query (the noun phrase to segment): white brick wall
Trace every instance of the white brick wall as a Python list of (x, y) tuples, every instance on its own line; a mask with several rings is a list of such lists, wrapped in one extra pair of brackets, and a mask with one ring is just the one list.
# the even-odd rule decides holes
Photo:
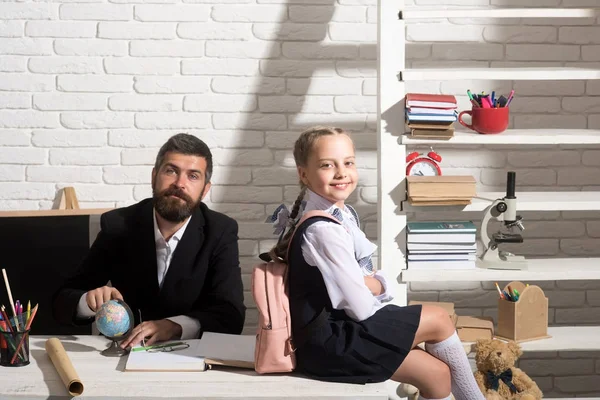
[[(376, 118), (376, 0), (152, 0), (86, 0), (71, 2), (5, 1), (0, 8), (0, 209), (35, 209), (51, 207), (57, 189), (74, 184), (82, 207), (112, 207), (128, 205), (150, 195), (150, 171), (158, 147), (173, 133), (184, 131), (198, 135), (213, 148), (215, 156), (214, 186), (208, 200), (211, 206), (239, 220), (243, 271), (247, 275), (259, 249), (263, 251), (274, 243), (270, 228), (261, 222), (282, 201), (292, 202), (298, 192), (290, 149), (300, 130), (314, 124), (334, 124), (353, 130), (360, 157), (361, 186), (352, 198), (367, 223), (364, 228), (374, 240), (376, 232)], [(481, 20), (419, 21), (407, 25), (408, 66), (435, 66), (596, 65), (600, 58), (600, 32), (597, 18), (558, 20)], [(473, 173), (481, 188), (503, 190), (506, 170), (517, 170), (518, 190), (597, 190), (600, 185), (600, 149), (573, 146), (461, 148), (439, 146), (447, 173)], [(458, 97), (462, 107), (467, 107), (465, 90), (517, 91), (510, 123), (516, 128), (549, 127), (600, 128), (600, 85), (599, 81), (537, 82), (425, 82), (408, 85), (408, 90), (451, 93)], [(551, 213), (525, 213), (525, 244), (513, 250), (532, 256), (600, 255), (600, 215), (596, 213), (555, 212)], [(588, 282), (548, 282), (552, 324), (600, 323), (600, 285)], [(494, 315), (495, 296), (489, 282), (440, 285), (411, 284), (411, 298), (456, 301), (459, 312)], [(593, 356), (579, 376), (572, 376), (569, 357), (554, 371), (565, 378), (540, 377), (549, 390), (581, 393), (578, 384), (600, 368)], [(510, 1), (506, 0), (409, 0), (405, 3), (423, 6), (562, 6), (561, 0)], [(410, 216), (417, 219), (458, 217), (435, 212)], [(249, 309), (248, 332), (257, 316)], [(600, 6), (596, 0), (585, 2), (585, 6)], [(479, 221), (480, 214), (465, 216)], [(579, 6), (570, 1), (565, 7)]]

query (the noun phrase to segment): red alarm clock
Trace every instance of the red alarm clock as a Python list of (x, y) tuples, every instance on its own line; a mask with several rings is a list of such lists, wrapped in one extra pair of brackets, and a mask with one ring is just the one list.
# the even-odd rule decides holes
[(431, 151), (426, 154), (421, 154), (417, 152), (412, 152), (407, 155), (406, 160), (407, 163), (406, 168), (406, 176), (438, 176), (443, 174), (439, 165), (442, 159), (431, 147)]

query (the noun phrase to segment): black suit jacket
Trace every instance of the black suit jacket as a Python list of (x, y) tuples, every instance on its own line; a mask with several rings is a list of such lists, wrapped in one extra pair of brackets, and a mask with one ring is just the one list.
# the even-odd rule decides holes
[(153, 223), (153, 204), (150, 198), (135, 205), (110, 211), (101, 216), (101, 230), (76, 275), (69, 279), (53, 296), (53, 316), (61, 323), (83, 324), (92, 322), (92, 319), (77, 319), (76, 314), (78, 302), (85, 292), (106, 285), (108, 281), (121, 292), (126, 302), (131, 308), (138, 323), (138, 308), (144, 320), (155, 320), (184, 314), (200, 321), (202, 331), (207, 331), (238, 334), (242, 331), (245, 314), (237, 238), (238, 228), (236, 221), (220, 213), (211, 210), (203, 203), (196, 209), (174, 253), (161, 290), (158, 285), (156, 254)]

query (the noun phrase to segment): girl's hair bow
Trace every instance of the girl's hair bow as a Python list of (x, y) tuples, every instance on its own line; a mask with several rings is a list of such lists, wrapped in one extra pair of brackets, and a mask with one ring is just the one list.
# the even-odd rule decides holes
[(274, 233), (275, 235), (279, 235), (285, 230), (288, 225), (290, 221), (290, 211), (285, 204), (280, 204), (275, 210), (271, 216), (267, 217), (267, 219), (265, 222), (273, 223)]

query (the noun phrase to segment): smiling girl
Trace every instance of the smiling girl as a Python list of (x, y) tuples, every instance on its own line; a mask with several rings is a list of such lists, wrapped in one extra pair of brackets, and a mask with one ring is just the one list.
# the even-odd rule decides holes
[[(373, 272), (371, 257), (377, 247), (366, 238), (360, 227), (357, 212), (345, 202), (356, 188), (358, 180), (353, 142), (346, 132), (340, 128), (314, 127), (302, 133), (294, 146), (294, 156), (302, 188), (290, 215), (291, 227), (283, 239), (271, 252), (271, 256), (286, 260), (289, 265), (289, 295), (293, 338), (308, 337), (300, 342), (296, 352), (297, 370), (317, 379), (330, 381), (356, 383), (381, 382), (389, 379), (412, 384), (420, 389), (420, 399), (449, 399), (451, 391), (458, 400), (475, 400), (484, 399), (474, 379), (467, 357), (448, 315), (443, 309), (432, 306), (417, 306), (399, 307), (388, 303), (393, 297), (381, 272)], [(299, 226), (295, 226), (302, 213), (311, 210), (323, 210), (334, 216), (339, 223), (320, 217), (309, 218)], [(426, 351), (421, 350), (416, 344), (426, 342)], [(295, 228), (297, 232), (289, 242)]]

